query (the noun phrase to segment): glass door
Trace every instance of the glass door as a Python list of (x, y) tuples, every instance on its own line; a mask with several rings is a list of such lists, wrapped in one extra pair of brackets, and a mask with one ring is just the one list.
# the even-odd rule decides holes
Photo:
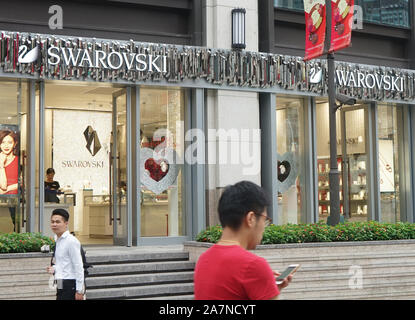
[(127, 228), (128, 222), (128, 204), (129, 198), (127, 194), (128, 175), (127, 174), (127, 141), (128, 137), (127, 114), (127, 89), (121, 89), (113, 94), (113, 128), (111, 140), (111, 202), (110, 223), (113, 224), (113, 240), (115, 245), (128, 245), (128, 232)]
[(347, 221), (366, 221), (368, 216), (368, 203), (367, 164), (367, 152), (366, 117), (365, 106), (358, 108), (344, 108), (341, 112), (341, 127), (342, 133), (341, 137), (342, 153), (341, 166), (339, 162), (339, 167), (342, 169), (341, 174), (341, 183), (343, 187), (341, 197), (343, 205), (343, 212)]
[(80, 83), (54, 82), (45, 82), (45, 96), (41, 130), (42, 135), (39, 141), (44, 141), (37, 176), (42, 186), (39, 196), (43, 196), (44, 201), (42, 206), (43, 234), (53, 236), (50, 226), (50, 218), (52, 210), (59, 208), (67, 210), (70, 214), (69, 225), (69, 231), (75, 235), (82, 245), (113, 245), (113, 224), (110, 218), (110, 163), (109, 159), (111, 136), (113, 121), (113, 94), (121, 89), (105, 84), (96, 85)]

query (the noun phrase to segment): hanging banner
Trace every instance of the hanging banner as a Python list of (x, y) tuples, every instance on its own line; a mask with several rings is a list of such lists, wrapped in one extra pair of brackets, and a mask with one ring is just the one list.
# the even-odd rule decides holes
[(304, 0), (304, 4), (306, 27), (306, 33), (305, 56), (304, 61), (313, 59), (323, 55), (326, 33), (326, 9), (325, 0)]
[(349, 47), (351, 43), (351, 36), (353, 23), (354, 9), (354, 0), (332, 0), (332, 24), (330, 52), (337, 51)]

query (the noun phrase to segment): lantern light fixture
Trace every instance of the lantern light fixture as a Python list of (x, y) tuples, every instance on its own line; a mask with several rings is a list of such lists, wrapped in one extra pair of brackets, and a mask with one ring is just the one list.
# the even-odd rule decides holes
[(235, 49), (245, 49), (246, 47), (245, 30), (246, 25), (245, 21), (246, 11), (244, 8), (237, 8), (232, 10), (232, 48)]

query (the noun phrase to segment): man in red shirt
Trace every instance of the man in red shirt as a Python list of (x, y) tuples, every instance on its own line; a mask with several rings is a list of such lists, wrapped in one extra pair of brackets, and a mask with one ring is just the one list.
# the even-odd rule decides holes
[(194, 292), (196, 300), (260, 300), (277, 299), (281, 289), (286, 287), (292, 279), (292, 274), (280, 285), (276, 285), (276, 278), (280, 273), (272, 270), (266, 260), (248, 251), (254, 249), (261, 241), (264, 230), (271, 220), (267, 215), (267, 207), (270, 201), (268, 196), (262, 188), (252, 182), (242, 181), (225, 189), (219, 201), (218, 208), (219, 217), (223, 230), (222, 236), (218, 243), (214, 245), (199, 257), (196, 266), (194, 276)]

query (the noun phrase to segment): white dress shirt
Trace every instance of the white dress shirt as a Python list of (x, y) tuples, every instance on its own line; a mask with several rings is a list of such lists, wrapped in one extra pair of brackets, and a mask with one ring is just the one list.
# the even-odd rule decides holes
[(59, 239), (55, 234), (55, 240), (56, 244), (55, 249), (55, 266), (54, 264), (55, 278), (57, 280), (62, 280), (69, 279), (76, 280), (76, 291), (82, 291), (84, 283), (84, 274), (83, 263), (81, 254), (80, 249), (80, 243), (73, 235), (66, 231)]

